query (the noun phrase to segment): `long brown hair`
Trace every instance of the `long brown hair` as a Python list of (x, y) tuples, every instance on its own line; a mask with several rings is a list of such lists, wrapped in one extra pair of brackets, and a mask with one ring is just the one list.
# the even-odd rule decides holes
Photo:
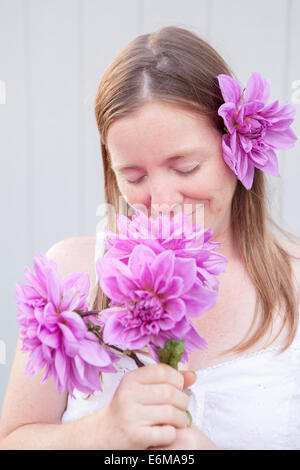
[[(169, 26), (149, 34), (140, 35), (130, 42), (118, 55), (106, 70), (99, 85), (95, 103), (95, 115), (99, 131), (104, 173), (105, 201), (114, 207), (116, 212), (128, 214), (129, 209), (119, 190), (115, 176), (112, 170), (107, 144), (107, 133), (109, 125), (117, 119), (138, 110), (146, 101), (159, 100), (209, 115), (217, 128), (224, 134), (224, 122), (217, 112), (219, 107), (224, 101), (218, 84), (217, 75), (224, 74), (237, 78), (219, 54), (205, 41), (192, 32), (181, 27)], [(287, 349), (294, 339), (298, 324), (298, 301), (296, 284), (291, 264), (291, 257), (297, 258), (283, 248), (272, 230), (274, 228), (290, 240), (298, 238), (278, 226), (270, 215), (269, 203), (267, 199), (265, 174), (256, 167), (252, 189), (247, 191), (238, 179), (231, 206), (231, 220), (236, 246), (256, 290), (255, 320), (259, 317), (259, 324), (253, 335), (228, 351), (243, 352), (260, 340), (272, 325), (277, 305), (284, 312), (282, 327), (275, 340), (287, 322), (289, 327), (288, 339), (281, 352)], [(92, 309), (102, 310), (108, 307), (109, 300), (102, 291), (98, 282)], [(113, 221), (108, 212), (108, 228), (113, 231)]]

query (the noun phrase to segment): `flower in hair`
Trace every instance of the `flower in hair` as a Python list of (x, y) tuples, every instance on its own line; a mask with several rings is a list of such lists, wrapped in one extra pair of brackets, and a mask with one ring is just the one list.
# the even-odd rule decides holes
[(288, 104), (281, 107), (277, 101), (267, 104), (270, 94), (270, 80), (264, 80), (257, 71), (251, 75), (244, 90), (236, 80), (229, 75), (221, 74), (217, 76), (222, 95), (225, 102), (219, 107), (218, 114), (223, 118), (226, 132), (222, 138), (223, 157), (226, 163), (236, 175), (243, 185), (248, 189), (252, 188), (255, 167), (275, 176), (279, 177), (277, 156), (274, 149), (285, 150), (293, 147), (297, 139), (296, 135), (290, 127), (294, 119), (296, 109)]

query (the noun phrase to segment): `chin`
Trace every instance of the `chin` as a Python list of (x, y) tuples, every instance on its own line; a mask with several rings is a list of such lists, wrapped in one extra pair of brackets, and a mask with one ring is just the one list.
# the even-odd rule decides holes
[[(196, 210), (196, 208), (193, 212), (191, 216), (192, 221), (192, 225), (199, 224), (204, 228), (212, 228), (209, 224), (208, 208), (207, 207), (208, 202), (203, 202), (201, 206)], [(201, 205), (201, 202), (196, 203)]]

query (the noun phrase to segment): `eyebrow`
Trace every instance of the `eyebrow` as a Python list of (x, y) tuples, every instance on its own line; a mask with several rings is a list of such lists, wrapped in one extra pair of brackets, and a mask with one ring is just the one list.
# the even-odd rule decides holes
[[(180, 151), (176, 152), (176, 155), (172, 154), (165, 159), (166, 163), (167, 162), (180, 159), (180, 158), (184, 158), (184, 156), (191, 155), (195, 153), (200, 150), (204, 150), (203, 147), (195, 147), (197, 148), (187, 149), (183, 149)], [(112, 164), (112, 168), (119, 171), (121, 170), (134, 169), (141, 169), (142, 167), (137, 165), (113, 166)]]

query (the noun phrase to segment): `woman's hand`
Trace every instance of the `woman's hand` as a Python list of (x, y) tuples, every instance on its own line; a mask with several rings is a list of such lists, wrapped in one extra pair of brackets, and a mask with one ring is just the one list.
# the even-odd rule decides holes
[(151, 447), (146, 450), (177, 450), (181, 449), (186, 450), (219, 450), (219, 448), (201, 431), (193, 424), (191, 427), (183, 428), (176, 430), (176, 438), (174, 442), (170, 445), (157, 447)]
[(109, 404), (102, 410), (98, 420), (96, 412), (94, 422), (95, 426), (94, 431), (97, 435), (97, 426), (105, 431), (105, 444), (107, 449), (138, 449), (143, 450), (153, 446), (169, 446), (175, 441), (177, 430), (186, 428), (190, 423), (186, 412), (189, 400), (183, 389), (189, 386), (197, 378), (193, 371), (179, 371), (164, 363), (158, 363), (141, 367), (129, 372), (124, 375)]

